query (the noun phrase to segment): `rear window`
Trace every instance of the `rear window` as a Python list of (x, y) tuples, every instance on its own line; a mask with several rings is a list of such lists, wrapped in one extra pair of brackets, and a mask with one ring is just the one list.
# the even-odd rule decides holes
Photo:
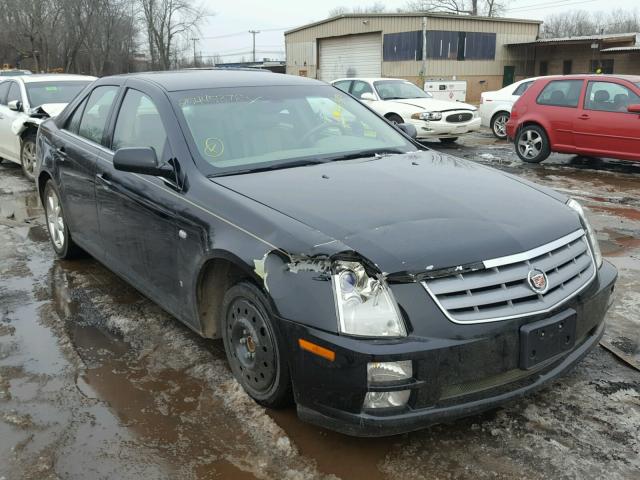
[(525, 82), (519, 85), (513, 93), (514, 96), (520, 96), (532, 85), (533, 81), (528, 81), (530, 82)]
[(77, 81), (30, 82), (26, 84), (27, 95), (31, 106), (34, 107), (45, 104), (62, 103), (68, 103), (91, 82), (89, 81)]
[(555, 80), (557, 81), (552, 81), (547, 84), (537, 98), (537, 103), (543, 105), (567, 107), (576, 108), (578, 105), (583, 84), (583, 80)]

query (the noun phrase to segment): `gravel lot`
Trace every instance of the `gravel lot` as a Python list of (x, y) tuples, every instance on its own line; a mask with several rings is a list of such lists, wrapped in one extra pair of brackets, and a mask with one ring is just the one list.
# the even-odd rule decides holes
[(533, 396), (487, 413), (406, 435), (382, 439), (352, 439), (298, 421), (294, 409), (272, 412), (255, 405), (239, 388), (226, 365), (221, 342), (202, 340), (92, 259), (69, 262), (56, 260), (50, 247), (34, 189), (21, 175), (18, 165), (0, 164), (0, 479), (195, 478), (273, 479), (342, 478), (347, 479), (420, 478), (579, 478), (640, 479), (640, 293), (640, 164), (556, 155), (540, 165), (522, 165), (507, 143), (496, 141), (487, 130), (464, 139), (453, 145), (431, 144), (438, 151), (494, 166), (573, 195), (590, 208), (590, 216), (600, 238), (604, 255), (620, 269), (615, 303), (607, 317), (608, 325), (602, 347), (598, 347), (570, 373)]

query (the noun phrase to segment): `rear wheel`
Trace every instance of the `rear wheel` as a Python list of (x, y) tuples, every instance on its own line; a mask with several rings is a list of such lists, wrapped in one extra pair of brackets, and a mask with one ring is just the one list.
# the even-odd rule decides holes
[(504, 139), (507, 138), (506, 125), (510, 117), (510, 114), (506, 112), (497, 112), (492, 118), (490, 124), (494, 136), (500, 139)]
[(265, 406), (275, 408), (289, 405), (292, 400), (291, 380), (287, 363), (284, 357), (285, 346), (283, 338), (273, 320), (273, 316), (269, 301), (261, 290), (249, 282), (240, 282), (226, 292), (223, 303), (222, 334), (227, 358), (235, 378), (255, 401)]
[(550, 147), (547, 135), (543, 128), (536, 125), (527, 125), (520, 130), (515, 141), (516, 152), (518, 156), (522, 161), (530, 163), (539, 163), (547, 158), (550, 154)]
[(25, 136), (22, 141), (20, 158), (23, 172), (28, 179), (32, 181), (34, 180), (34, 170), (36, 162), (36, 135), (32, 133)]
[(45, 186), (43, 194), (43, 201), (48, 231), (52, 245), (56, 253), (60, 258), (67, 259), (74, 258), (82, 255), (83, 251), (73, 242), (66, 222), (59, 194), (52, 180), (48, 180)]
[(441, 138), (439, 139), (441, 143), (450, 144), (456, 142), (458, 139), (458, 137), (444, 137), (446, 138)]

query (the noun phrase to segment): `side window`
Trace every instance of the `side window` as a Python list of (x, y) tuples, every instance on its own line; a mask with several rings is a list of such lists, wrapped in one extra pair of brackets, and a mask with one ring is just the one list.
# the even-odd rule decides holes
[(583, 82), (582, 80), (559, 80), (557, 81), (552, 81), (547, 84), (537, 98), (537, 103), (543, 105), (567, 107), (576, 108), (579, 102), (580, 94), (582, 88)]
[(617, 83), (596, 81), (594, 82), (589, 82), (586, 95), (584, 108), (590, 110), (594, 110), (610, 112), (627, 112), (628, 105), (640, 103), (640, 97), (626, 87)]
[(156, 106), (148, 96), (136, 90), (129, 89), (124, 98), (117, 119), (113, 139), (113, 150), (125, 147), (152, 147), (155, 151), (158, 159), (162, 159), (167, 141), (167, 135)]
[(6, 102), (7, 102), (7, 104), (12, 101), (22, 101), (19, 85), (14, 81), (11, 82), (9, 82), (10, 84)]
[(335, 87), (341, 90), (346, 93), (348, 93), (350, 85), (351, 85), (352, 81), (348, 80), (343, 80), (345, 81), (340, 81), (333, 84)]
[(101, 86), (94, 89), (88, 100), (79, 126), (78, 133), (81, 136), (99, 144), (102, 143), (103, 136), (108, 116), (110, 110), (118, 90), (117, 86)]
[(0, 82), (0, 104), (5, 105), (6, 105), (6, 98), (10, 84), (12, 82), (5, 81), (4, 82)]
[(351, 91), (352, 95), (357, 98), (361, 98), (363, 93), (373, 93), (372, 87), (366, 82), (360, 81), (354, 81)]
[(73, 133), (78, 133), (80, 122), (84, 108), (87, 103), (87, 98), (81, 102), (81, 104), (77, 106), (72, 116), (68, 119), (64, 128), (69, 131)]
[(525, 93), (526, 90), (532, 85), (533, 81), (528, 81), (530, 82), (525, 82), (519, 85), (513, 93), (512, 95), (516, 96), (520, 96)]

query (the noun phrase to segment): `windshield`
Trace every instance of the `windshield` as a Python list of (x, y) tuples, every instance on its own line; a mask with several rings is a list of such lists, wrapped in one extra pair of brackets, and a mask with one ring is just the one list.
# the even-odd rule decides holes
[(371, 156), (377, 153), (401, 153), (418, 150), (415, 146), (387, 122), (376, 115), (350, 96), (330, 86), (284, 86), (225, 88), (172, 92), (173, 101), (189, 132), (191, 147), (198, 157), (206, 175), (221, 175), (254, 170), (344, 159), (355, 156)]
[(386, 81), (377, 81), (373, 83), (379, 96), (383, 100), (402, 99), (425, 98), (434, 98), (431, 94), (422, 90), (412, 83), (407, 81), (395, 80), (390, 80)]
[(45, 104), (62, 103), (69, 103), (91, 81), (58, 81), (56, 82), (34, 82), (26, 83), (26, 88), (30, 106), (35, 107)]

